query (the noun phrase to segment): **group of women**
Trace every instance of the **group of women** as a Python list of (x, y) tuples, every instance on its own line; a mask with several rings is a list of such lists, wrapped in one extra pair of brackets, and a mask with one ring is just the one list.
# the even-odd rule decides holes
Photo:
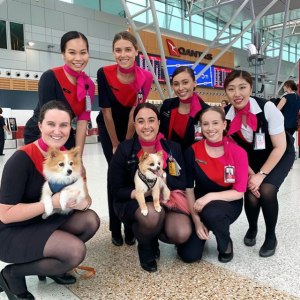
[[(100, 68), (97, 75), (101, 111), (97, 119), (100, 139), (108, 165), (107, 190), (112, 243), (120, 247), (123, 243), (121, 228), (123, 222), (125, 229), (125, 242), (132, 246), (138, 240), (138, 252), (141, 268), (152, 273), (157, 270), (156, 259), (160, 258), (159, 241), (176, 244), (178, 254), (184, 262), (195, 262), (201, 259), (205, 242), (210, 239), (209, 231), (213, 232), (217, 241), (220, 262), (229, 262), (233, 257), (233, 242), (230, 236), (230, 226), (239, 216), (242, 210), (244, 196), (249, 228), (244, 239), (245, 246), (253, 246), (256, 242), (258, 216), (262, 208), (266, 226), (265, 240), (259, 252), (260, 257), (268, 257), (275, 253), (277, 242), (275, 231), (278, 213), (277, 192), (292, 165), (295, 156), (292, 138), (284, 129), (284, 117), (272, 103), (252, 96), (252, 80), (249, 73), (235, 70), (227, 76), (224, 86), (230, 104), (224, 108), (210, 107), (195, 93), (196, 83), (194, 71), (187, 67), (180, 67), (173, 73), (173, 87), (176, 97), (164, 101), (160, 111), (153, 105), (146, 102), (153, 79), (151, 73), (138, 67), (135, 62), (138, 46), (134, 36), (126, 31), (116, 35), (113, 42), (113, 53), (116, 61), (115, 65)], [(90, 209), (91, 199), (89, 194), (79, 206), (71, 198), (68, 206), (74, 210), (68, 215), (54, 214), (44, 221), (41, 217), (45, 210), (44, 206), (39, 200), (44, 179), (42, 167), (49, 146), (64, 150), (76, 146), (84, 147), (86, 126), (89, 119), (95, 88), (94, 83), (83, 71), (88, 62), (88, 41), (83, 34), (73, 31), (65, 34), (61, 41), (61, 50), (66, 65), (46, 71), (42, 76), (39, 85), (39, 102), (33, 116), (26, 125), (24, 136), (27, 145), (19, 149), (7, 162), (3, 172), (0, 196), (0, 259), (10, 264), (0, 272), (0, 287), (10, 299), (35, 299), (26, 288), (25, 275), (38, 275), (41, 281), (48, 277), (60, 284), (71, 284), (77, 280), (67, 272), (83, 261), (85, 254), (85, 244), (98, 230), (100, 223), (98, 216)], [(148, 216), (143, 216), (136, 200), (134, 177), (143, 152), (154, 153), (163, 151), (163, 179), (170, 189), (172, 202), (181, 201), (187, 208), (164, 205), (160, 213), (154, 209), (151, 190), (145, 194)], [(58, 192), (51, 197), (55, 208), (60, 208)], [(70, 128), (76, 118), (76, 133)], [(81, 175), (85, 176), (84, 166)]]

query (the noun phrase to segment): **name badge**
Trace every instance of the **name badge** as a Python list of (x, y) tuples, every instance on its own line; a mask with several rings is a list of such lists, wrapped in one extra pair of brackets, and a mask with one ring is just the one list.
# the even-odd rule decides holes
[(140, 91), (137, 93), (137, 96), (136, 105), (143, 103), (144, 101), (143, 93)]
[(233, 166), (225, 166), (224, 169), (224, 182), (227, 183), (235, 183), (235, 167)]
[(203, 139), (203, 136), (200, 124), (200, 123), (199, 121), (197, 125), (194, 125), (194, 139), (195, 141), (199, 141)]
[(170, 152), (170, 154), (168, 156), (169, 160), (168, 165), (169, 170), (169, 174), (173, 176), (180, 176), (180, 172), (181, 168), (175, 159), (172, 154), (172, 152)]
[(262, 132), (260, 127), (259, 132), (260, 133), (255, 133), (254, 140), (254, 150), (262, 150), (266, 149), (265, 140), (265, 133)]

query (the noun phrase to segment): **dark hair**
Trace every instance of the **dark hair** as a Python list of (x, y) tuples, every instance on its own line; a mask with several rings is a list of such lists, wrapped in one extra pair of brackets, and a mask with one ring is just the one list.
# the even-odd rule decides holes
[(154, 105), (150, 103), (146, 102), (144, 103), (138, 104), (135, 109), (134, 111), (133, 118), (134, 123), (136, 118), (136, 117), (138, 113), (141, 109), (146, 108), (153, 110), (157, 116), (157, 119), (160, 120), (160, 117), (159, 112), (155, 105)]
[(298, 89), (297, 85), (293, 80), (289, 80), (285, 82), (284, 85), (286, 87), (290, 88), (291, 90), (296, 92)]
[(89, 50), (89, 44), (87, 39), (85, 35), (77, 31), (69, 31), (62, 36), (60, 45), (61, 53), (65, 53), (66, 47), (67, 42), (73, 39), (77, 39), (79, 38), (83, 39), (86, 43), (87, 49), (88, 52)]
[(196, 80), (194, 72), (194, 70), (189, 67), (185, 66), (181, 66), (177, 68), (174, 72), (172, 76), (172, 82), (174, 79), (174, 77), (183, 72), (187, 72), (191, 77), (193, 80), (194, 81)]
[(224, 87), (225, 91), (230, 82), (239, 77), (244, 79), (249, 83), (252, 88), (253, 84), (253, 81), (251, 76), (248, 72), (240, 70), (233, 70), (232, 72), (228, 74), (224, 82)]
[(229, 104), (228, 100), (224, 99), (220, 102), (222, 103), (223, 102), (225, 102), (227, 106)]
[[(203, 115), (207, 112), (212, 111), (219, 113), (221, 117), (221, 119), (224, 123), (226, 121), (225, 117), (225, 113), (220, 107), (216, 106), (211, 106), (207, 108), (200, 114), (199, 121), (200, 119), (200, 123), (202, 123), (202, 119)], [(226, 128), (224, 131), (223, 129), (223, 136), (226, 136), (227, 132)]]
[(51, 100), (43, 105), (40, 110), (39, 118), (39, 122), (42, 123), (45, 117), (46, 112), (50, 110), (56, 109), (59, 110), (64, 111), (69, 114), (70, 119), (70, 123), (73, 118), (73, 115), (69, 108), (68, 109), (67, 105), (60, 101), (56, 100)]
[(112, 45), (113, 50), (114, 52), (114, 46), (117, 41), (122, 40), (126, 40), (130, 42), (131, 42), (135, 49), (136, 50), (138, 50), (138, 45), (137, 40), (134, 35), (127, 31), (123, 31), (116, 34), (115, 34)]
[(0, 108), (0, 114), (4, 113), (3, 112), (2, 108)]

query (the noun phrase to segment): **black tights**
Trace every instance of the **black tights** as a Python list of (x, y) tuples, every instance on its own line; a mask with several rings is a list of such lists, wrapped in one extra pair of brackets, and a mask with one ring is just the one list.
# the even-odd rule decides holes
[(277, 194), (278, 190), (277, 187), (271, 184), (263, 183), (260, 187), (259, 191), (260, 193), (260, 198), (256, 198), (248, 189), (245, 195), (245, 210), (249, 224), (249, 228), (246, 237), (249, 238), (255, 238), (257, 231), (257, 224), (261, 207), (263, 213), (266, 227), (266, 238), (264, 246), (268, 248), (272, 248), (272, 244), (274, 244), (274, 240), (276, 239), (275, 230), (278, 217), (278, 203)]
[(44, 248), (44, 258), (34, 261), (25, 263), (8, 265), (3, 269), (3, 274), (11, 291), (16, 294), (21, 294), (27, 291), (25, 276), (32, 275), (46, 275), (55, 276), (64, 274), (78, 265), (84, 260), (86, 253), (86, 248), (85, 243), (94, 236), (100, 225), (100, 219), (94, 211), (90, 210), (84, 212), (76, 211), (68, 221), (67, 221), (56, 230), (53, 233), (49, 238)]
[(191, 236), (192, 230), (192, 225), (190, 217), (184, 214), (174, 212), (170, 211), (166, 211), (164, 223), (164, 228), (162, 232), (160, 233), (159, 238), (161, 241), (170, 244), (182, 244), (188, 241), (189, 237)]

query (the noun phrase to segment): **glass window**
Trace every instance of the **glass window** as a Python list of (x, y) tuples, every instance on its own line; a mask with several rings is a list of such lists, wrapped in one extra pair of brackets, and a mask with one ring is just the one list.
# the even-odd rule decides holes
[(216, 17), (210, 14), (211, 13), (206, 13), (205, 16), (205, 25), (215, 29), (217, 29), (217, 21)]
[(10, 31), (11, 45), (11, 49), (13, 50), (24, 51), (24, 37), (23, 24), (16, 23), (12, 22), (10, 22)]
[(231, 46), (241, 49), (241, 38), (240, 38)]
[(182, 32), (182, 25), (181, 21), (182, 19), (169, 15), (168, 16), (168, 29), (174, 31), (178, 32)]
[(290, 53), (290, 61), (295, 63), (296, 61), (296, 54), (294, 53)]
[(204, 38), (204, 32), (203, 25), (202, 25), (192, 22), (191, 25), (191, 32), (192, 30), (191, 34), (196, 37), (203, 38)]
[(210, 40), (210, 41), (214, 40), (217, 35), (217, 30), (209, 27), (205, 26), (205, 38), (206, 40)]
[(60, 0), (60, 1), (69, 3), (73, 4), (74, 1), (72, 0)]
[(183, 33), (189, 35), (190, 35), (190, 29), (189, 31), (190, 23), (188, 20), (184, 20), (183, 23), (184, 28), (183, 29)]
[(7, 42), (6, 25), (6, 21), (0, 20), (0, 48), (5, 49), (7, 49)]
[[(157, 16), (159, 25), (159, 27), (164, 28), (166, 28), (166, 15), (165, 13), (157, 12)], [(150, 22), (152, 22), (151, 20)], [(152, 17), (152, 14), (151, 15)]]
[(288, 61), (289, 61), (289, 53), (287, 51), (283, 51), (282, 54), (282, 59)]
[[(131, 15), (136, 14), (134, 13), (140, 12), (143, 8), (144, 7), (131, 3), (130, 4), (128, 1), (127, 6)], [(143, 23), (146, 23), (147, 21), (147, 16), (145, 11), (144, 13), (139, 15), (132, 20), (136, 21), (141, 22)]]
[(129, 2), (138, 4), (142, 6), (146, 6), (146, 0), (130, 0), (126, 2)]
[(192, 15), (191, 17), (191, 21), (194, 22), (198, 23), (203, 24), (203, 17), (204, 16), (200, 15), (196, 14), (198, 15)]
[(242, 38), (242, 49), (246, 50), (247, 49), (248, 49), (246, 45), (246, 44), (250, 44), (251, 42), (251, 40), (250, 39)]
[(82, 0), (72, 0), (72, 2), (76, 5), (77, 5), (89, 8), (94, 10), (98, 10), (100, 9), (99, 0), (88, 0), (90, 1)]
[(166, 7), (165, 3), (163, 3), (159, 1), (154, 1), (155, 5), (156, 12), (157, 11), (165, 12), (166, 8)]
[(181, 9), (182, 8), (178, 8), (178, 7), (172, 5), (168, 5), (167, 8), (168, 15), (169, 14), (177, 17), (181, 17), (182, 14)]

